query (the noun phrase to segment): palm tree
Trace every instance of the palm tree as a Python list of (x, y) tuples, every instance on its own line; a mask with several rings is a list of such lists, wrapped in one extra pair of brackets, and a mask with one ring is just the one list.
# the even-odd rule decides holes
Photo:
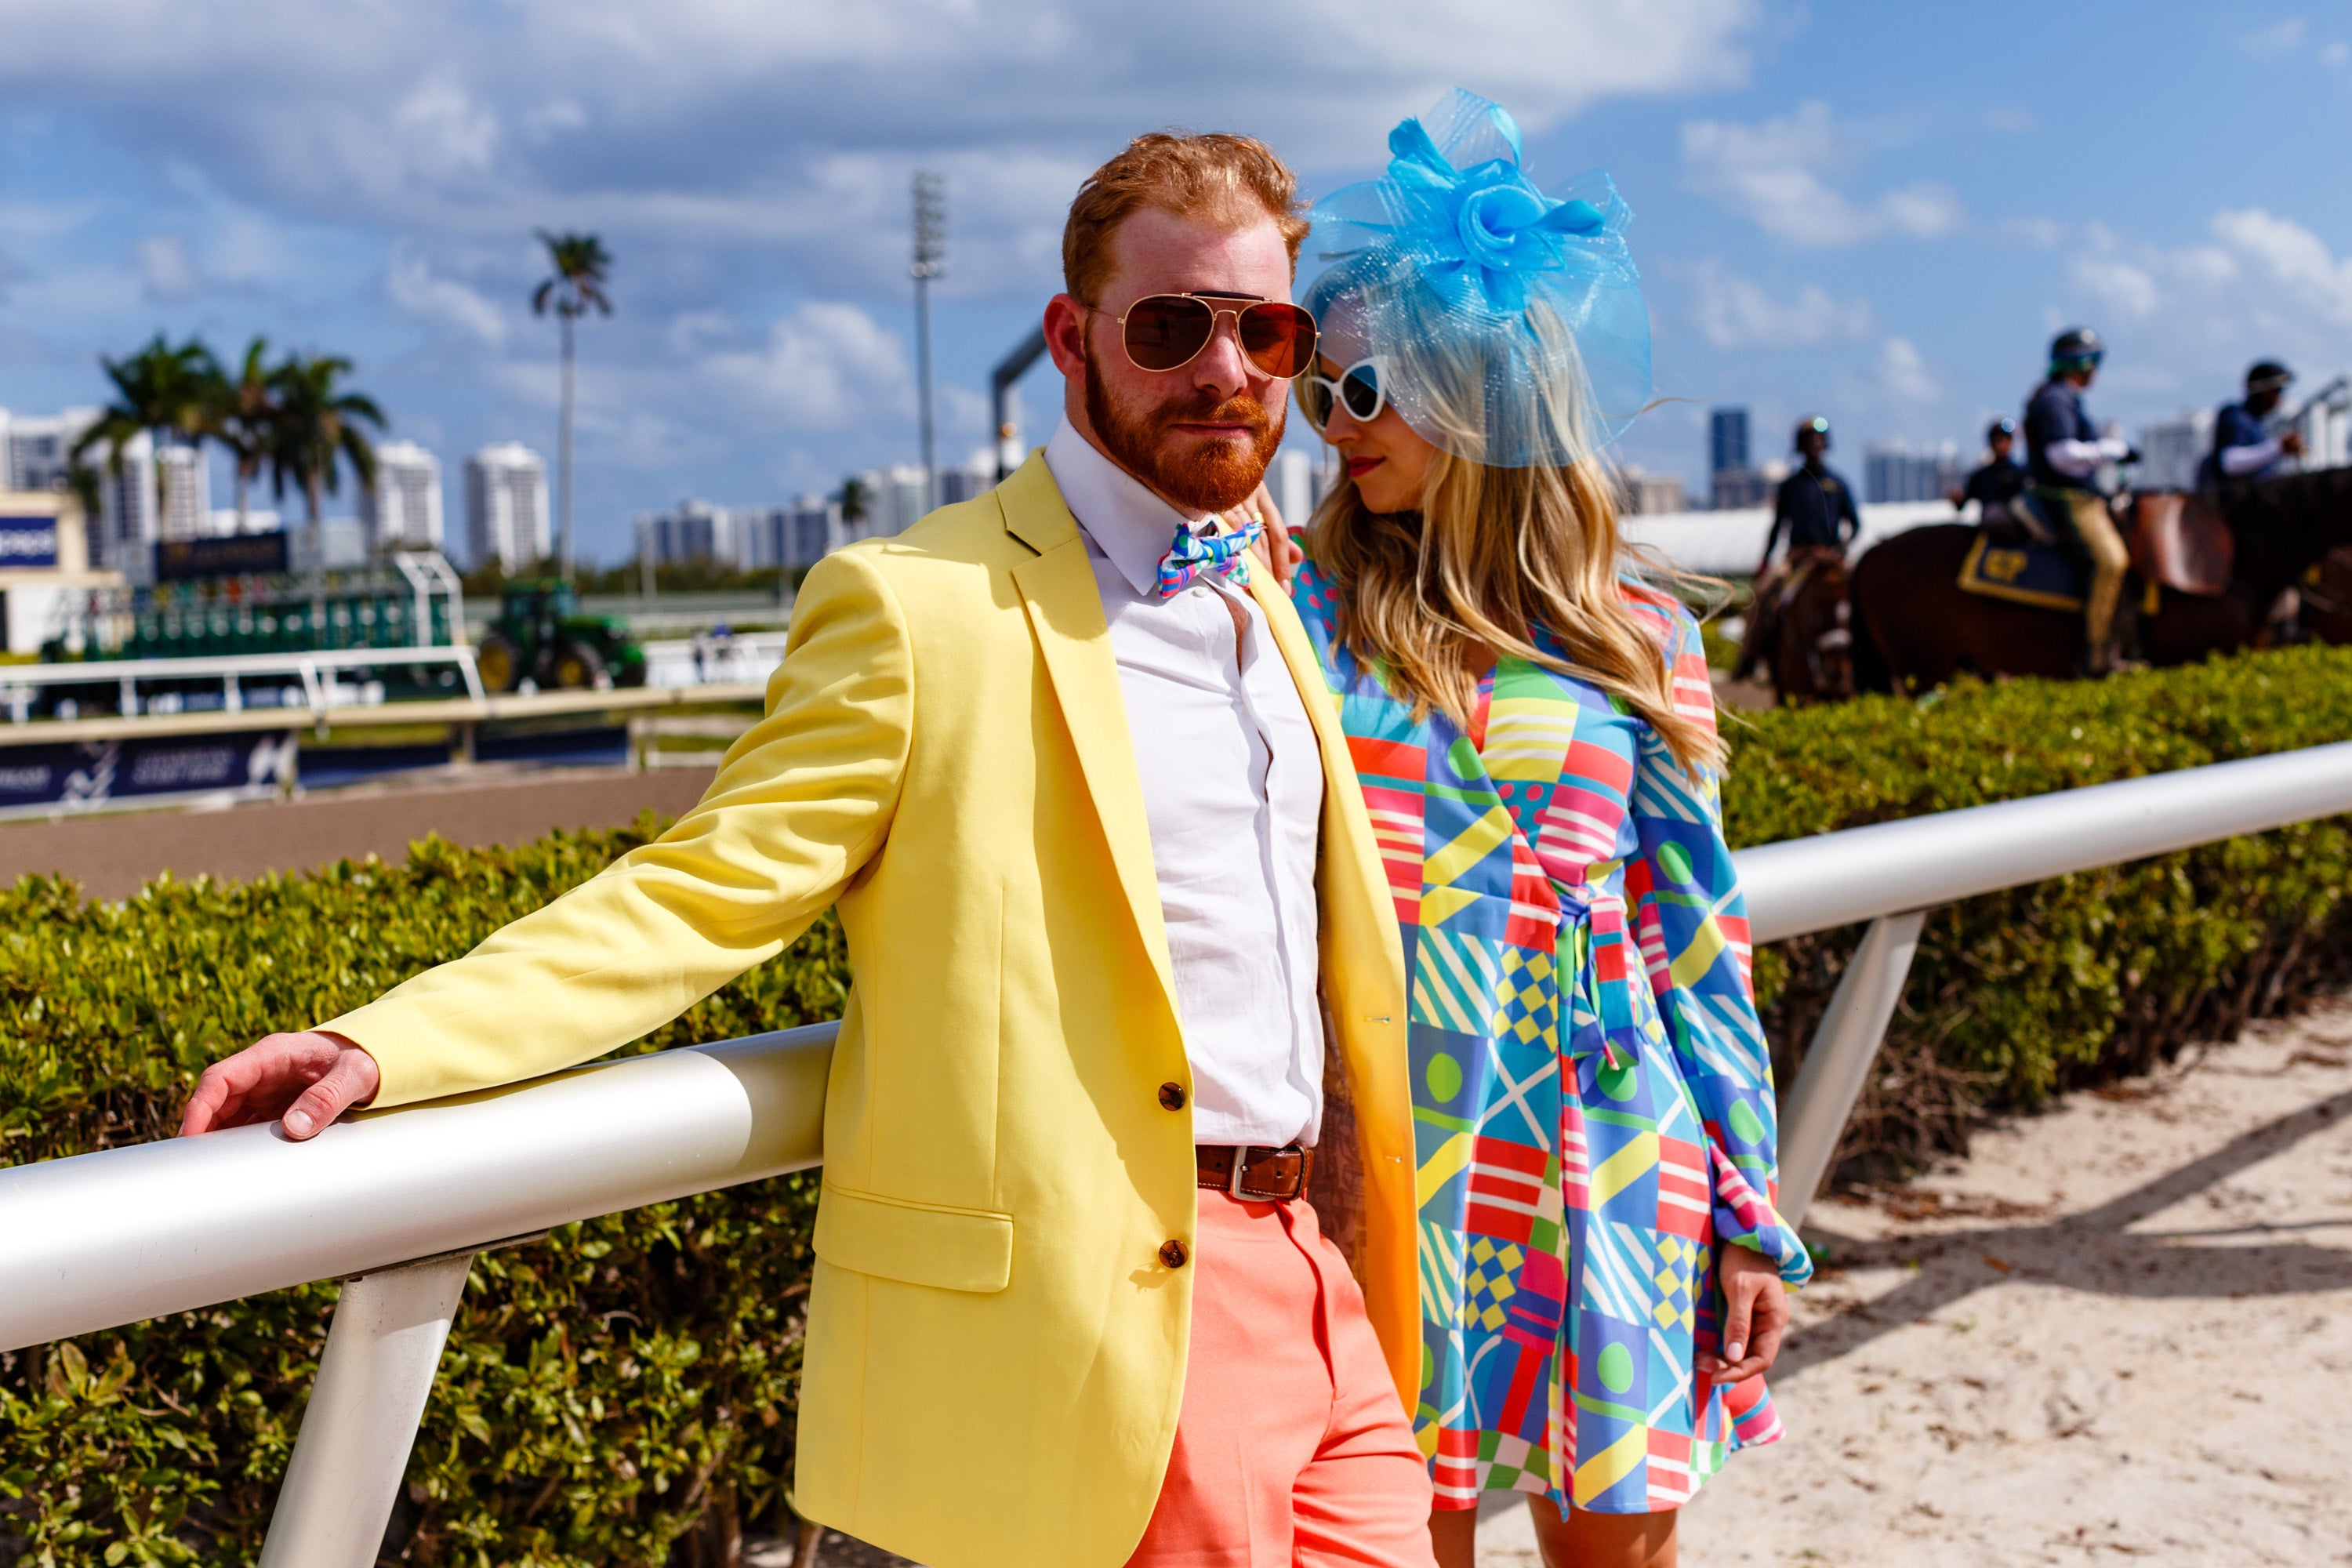
[(870, 516), (872, 500), (871, 489), (862, 477), (851, 476), (845, 479), (841, 489), (839, 504), (845, 532), (849, 537), (856, 538), (858, 526)]
[(362, 487), (374, 483), (376, 454), (362, 424), (384, 429), (388, 422), (374, 401), (340, 384), (352, 369), (352, 361), (336, 355), (308, 358), (293, 353), (268, 374), (268, 387), (274, 400), (268, 452), (275, 494), (281, 498), (289, 485), (301, 490), (306, 500), (314, 554), (320, 552), (320, 525), (325, 495), (339, 490), (341, 468), (347, 462)]
[[(194, 337), (175, 349), (160, 332), (151, 342), (121, 362), (100, 357), (100, 365), (116, 390), (114, 398), (103, 408), (98, 420), (77, 439), (69, 454), (71, 465), (79, 469), (87, 452), (103, 445), (108, 450), (108, 472), (120, 477), (127, 446), (143, 432), (157, 449), (169, 445), (198, 445), (209, 433), (222, 372), (210, 351)], [(163, 466), (154, 465), (154, 511), (160, 522), (163, 507)]]
[(604, 290), (611, 258), (597, 236), (568, 232), (558, 236), (543, 228), (535, 232), (547, 250), (553, 271), (536, 289), (531, 300), (534, 315), (546, 315), (551, 304), (561, 326), (562, 379), (561, 397), (559, 456), (559, 555), (561, 574), (569, 582), (573, 571), (572, 434), (574, 395), (574, 320), (593, 309), (609, 317), (613, 308)]
[(206, 431), (230, 451), (235, 466), (236, 526), (239, 535), (247, 532), (250, 490), (278, 440), (280, 413), (278, 402), (277, 373), (266, 364), (267, 340), (257, 336), (249, 344), (238, 374), (233, 378), (222, 374), (213, 387), (215, 402)]

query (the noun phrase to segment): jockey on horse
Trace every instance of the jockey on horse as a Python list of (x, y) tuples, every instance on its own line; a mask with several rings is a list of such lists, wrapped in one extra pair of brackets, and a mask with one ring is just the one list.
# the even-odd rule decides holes
[(2215, 417), (2213, 448), (2200, 464), (2197, 478), (2200, 489), (2217, 488), (2224, 479), (2267, 478), (2285, 470), (2286, 460), (2302, 456), (2305, 445), (2301, 431), (2291, 426), (2273, 434), (2269, 425), (2294, 375), (2278, 361), (2264, 360), (2252, 364), (2246, 373), (2244, 399), (2221, 406)]
[[(1816, 415), (1798, 423), (1793, 444), (1803, 463), (1780, 485), (1772, 521), (1754, 579), (1750, 613), (1734, 677), (1772, 661), (1783, 617), (1820, 566), (1833, 562), (1841, 570), (1839, 587), (1842, 595), (1845, 547), (1860, 532), (1860, 522), (1851, 486), (1822, 462), (1830, 443), (1830, 422)], [(1785, 527), (1790, 546), (1784, 563), (1776, 572), (1771, 559)]]
[(2130, 555), (2105, 494), (2096, 486), (2102, 466), (2133, 460), (2137, 455), (2120, 437), (2102, 436), (2083, 407), (2081, 394), (2093, 382), (2105, 353), (2104, 343), (2091, 328), (2074, 328), (2061, 334), (2051, 343), (2049, 376), (2027, 401), (2024, 418), (2030, 489), (2062, 525), (2071, 525), (2074, 542), (2088, 559), (2091, 579), (2084, 597), (2086, 674), (2103, 675), (2115, 665), (2114, 621)]

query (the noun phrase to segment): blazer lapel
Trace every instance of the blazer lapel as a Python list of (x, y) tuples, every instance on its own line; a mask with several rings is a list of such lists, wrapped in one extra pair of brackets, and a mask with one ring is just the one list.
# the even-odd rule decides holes
[[(1389, 973), (1380, 977), (1402, 1010), (1404, 987), (1402, 950), (1378, 840), (1372, 828), (1336, 698), (1313, 643), (1286, 595), (1275, 584), (1270, 571), (1254, 563), (1248, 589), (1264, 613), (1317, 734), (1326, 778), (1320, 847), (1328, 889), (1341, 887), (1370, 890)], [(1343, 860), (1349, 876), (1331, 879), (1328, 873)]]
[(1040, 553), (1012, 571), (1105, 835), (1122, 891), (1173, 1014), (1176, 1001), (1147, 816), (1124, 700), (1097, 583), (1081, 536), (1040, 453), (1035, 453), (997, 489), (1009, 532)]

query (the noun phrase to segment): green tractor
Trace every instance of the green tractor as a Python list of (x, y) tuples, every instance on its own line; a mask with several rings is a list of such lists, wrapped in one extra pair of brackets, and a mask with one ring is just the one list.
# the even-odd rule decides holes
[(476, 647), (476, 665), (484, 687), (490, 691), (516, 690), (528, 679), (539, 690), (585, 689), (643, 685), (647, 678), (645, 652), (620, 617), (581, 613), (572, 585), (557, 581), (522, 581), (505, 584), (499, 616)]

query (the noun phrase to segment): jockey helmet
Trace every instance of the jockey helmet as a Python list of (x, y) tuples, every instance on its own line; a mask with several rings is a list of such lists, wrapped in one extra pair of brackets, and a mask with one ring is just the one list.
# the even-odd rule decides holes
[(2061, 374), (2078, 369), (2096, 366), (2104, 357), (2106, 346), (2095, 330), (2087, 327), (2071, 328), (2056, 337), (2050, 346), (2050, 359), (2053, 371)]
[(2264, 359), (2250, 366), (2245, 376), (2245, 389), (2250, 395), (2273, 390), (2282, 390), (2294, 380), (2294, 374), (2281, 363)]

